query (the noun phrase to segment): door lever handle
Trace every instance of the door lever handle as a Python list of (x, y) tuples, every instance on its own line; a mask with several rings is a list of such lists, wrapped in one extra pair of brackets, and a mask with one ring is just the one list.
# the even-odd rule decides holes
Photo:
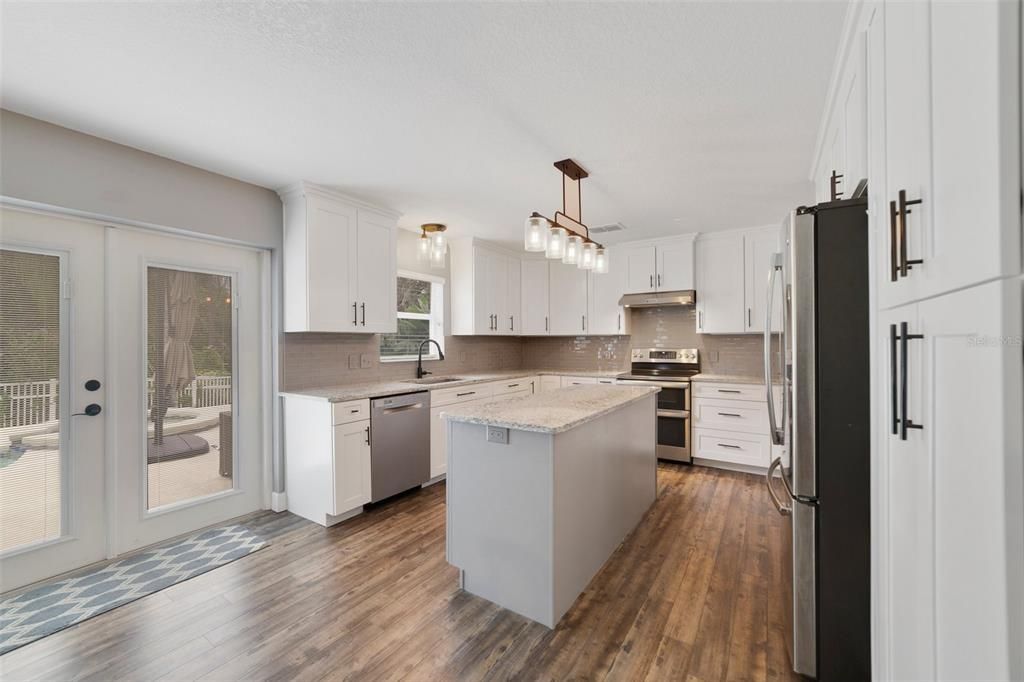
[(102, 408), (99, 404), (93, 403), (86, 406), (83, 412), (77, 413), (72, 414), (71, 416), (89, 416), (91, 417), (99, 415), (102, 411)]

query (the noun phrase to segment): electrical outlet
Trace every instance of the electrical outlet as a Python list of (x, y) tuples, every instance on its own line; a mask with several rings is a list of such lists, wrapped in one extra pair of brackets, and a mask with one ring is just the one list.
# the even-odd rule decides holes
[(508, 445), (509, 437), (509, 429), (504, 427), (488, 426), (486, 433), (486, 441), (498, 444)]
[(348, 355), (348, 363), (349, 369), (359, 369), (359, 358), (358, 354), (353, 354)]
[(368, 354), (360, 354), (360, 368), (366, 369), (372, 367), (372, 357)]
[(719, 360), (719, 351), (715, 350), (711, 350), (707, 352), (708, 356), (709, 363), (717, 363)]

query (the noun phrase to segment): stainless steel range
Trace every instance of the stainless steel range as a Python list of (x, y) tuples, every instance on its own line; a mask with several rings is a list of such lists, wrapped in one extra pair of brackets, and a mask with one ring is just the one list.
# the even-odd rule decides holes
[(620, 375), (616, 382), (622, 384), (653, 385), (661, 388), (657, 400), (657, 458), (691, 463), (691, 448), (690, 407), (691, 403), (690, 378), (700, 371), (697, 349), (631, 349), (631, 372)]

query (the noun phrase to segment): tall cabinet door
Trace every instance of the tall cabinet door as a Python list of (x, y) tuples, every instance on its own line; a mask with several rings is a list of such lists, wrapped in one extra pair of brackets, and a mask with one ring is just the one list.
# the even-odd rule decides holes
[[(356, 209), (311, 194), (307, 200), (305, 258), (305, 268), (295, 267), (294, 272), (304, 273), (305, 282), (293, 277), (287, 281), (291, 287), (304, 286), (306, 321), (295, 320), (285, 328), (298, 331), (349, 332), (362, 331), (358, 324), (358, 303), (356, 299), (356, 284), (354, 276), (358, 259), (354, 246), (357, 242), (357, 220)], [(301, 309), (301, 297), (296, 296), (290, 310)], [(290, 302), (294, 297), (286, 292)]]
[[(886, 214), (889, 218), (889, 202), (898, 201), (900, 190), (905, 191), (908, 201), (920, 200), (921, 204), (911, 205), (905, 220), (906, 244), (897, 236), (895, 245), (896, 259), (905, 251), (909, 261), (921, 258), (925, 247), (925, 236), (930, 232), (933, 207), (931, 192), (931, 140), (930, 107), (931, 94), (929, 65), (931, 4), (927, 2), (886, 2), (885, 10), (886, 175), (884, 195)], [(913, 266), (908, 276), (892, 281), (891, 272), (894, 265), (891, 250), (887, 255), (885, 271), (878, 294), (880, 306), (886, 307), (917, 299), (920, 291), (920, 266)], [(899, 225), (898, 218), (890, 218), (886, 223), (886, 238), (892, 248), (893, 227)]]
[(626, 269), (618, 251), (610, 248), (608, 252), (609, 270), (606, 274), (591, 273), (589, 277), (589, 288), (588, 301), (589, 311), (587, 333), (595, 335), (620, 335), (629, 333), (629, 311), (619, 305), (619, 301), (625, 292), (626, 282)]
[(697, 259), (697, 278), (696, 295), (697, 329), (698, 333), (742, 333), (744, 329), (744, 287), (739, 285), (744, 279), (743, 235), (731, 235), (724, 237), (711, 237), (698, 240), (696, 245)]
[(656, 250), (654, 246), (638, 246), (624, 249), (622, 255), (626, 270), (626, 284), (628, 293), (639, 293), (652, 292), (657, 289), (655, 278), (657, 270), (657, 261)]
[[(766, 317), (767, 295), (767, 284), (773, 261), (773, 256), (780, 251), (779, 239), (781, 231), (777, 228), (768, 228), (744, 236), (745, 290), (746, 306), (744, 312), (744, 329), (748, 332), (763, 332)], [(780, 332), (782, 315), (781, 308), (782, 297), (776, 289), (773, 296), (772, 324), (774, 332)]]
[(930, 514), (934, 524), (933, 560), (935, 657), (934, 679), (1020, 680), (1024, 667), (1021, 645), (1024, 640), (1024, 598), (1019, 591), (1024, 574), (1024, 527), (1022, 453), (1024, 449), (1021, 346), (1021, 281), (1004, 279), (919, 303), (923, 372), (922, 434), (930, 453), (933, 502)]
[[(396, 308), (397, 304), (397, 284), (394, 263), (396, 257), (395, 226), (393, 219), (361, 209), (358, 213), (358, 228), (356, 232), (355, 247), (349, 252), (356, 254), (357, 261), (351, 271), (355, 273), (355, 293), (359, 308), (359, 332), (394, 333), (397, 328)], [(382, 257), (388, 259), (387, 263), (380, 263)]]
[(555, 263), (549, 268), (550, 291), (550, 333), (558, 335), (579, 335), (587, 333), (586, 325), (587, 309), (587, 272), (576, 267)]
[(549, 293), (549, 262), (545, 259), (523, 259), (521, 263), (521, 295), (520, 299), (521, 309), (521, 333), (527, 335), (543, 335), (548, 333), (549, 313), (548, 309)]

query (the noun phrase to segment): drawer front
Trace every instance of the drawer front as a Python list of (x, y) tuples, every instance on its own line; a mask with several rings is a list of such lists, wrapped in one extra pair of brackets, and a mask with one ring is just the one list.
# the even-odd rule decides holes
[(693, 396), (698, 397), (766, 402), (766, 392), (763, 385), (722, 383), (717, 383), (693, 381)]
[(693, 422), (695, 427), (769, 435), (767, 408), (766, 402), (696, 398), (693, 402)]
[(489, 383), (482, 383), (456, 387), (432, 390), (431, 395), (431, 406), (433, 407), (453, 404), (486, 398), (492, 395), (493, 391), (493, 386)]
[(598, 378), (597, 381), (598, 384), (607, 385), (612, 385), (616, 384), (616, 379), (611, 377), (605, 378)]
[(492, 383), (494, 395), (503, 395), (515, 393), (520, 393), (525, 390), (532, 392), (533, 388), (534, 377), (527, 377), (523, 378), (512, 379), (505, 381)]
[(561, 387), (562, 383), (562, 377), (551, 375), (544, 375), (539, 378), (539, 387), (540, 391), (547, 391), (556, 389)]
[(363, 399), (361, 400), (342, 402), (332, 404), (332, 425), (337, 425), (351, 423), (357, 421), (365, 420), (370, 418), (369, 399)]
[(770, 465), (771, 447), (769, 436), (751, 434), (741, 434), (708, 429), (695, 429), (693, 435), (693, 456), (699, 458), (766, 468)]
[(591, 385), (597, 383), (597, 378), (592, 377), (563, 376), (561, 380), (561, 386), (564, 387), (578, 385)]

